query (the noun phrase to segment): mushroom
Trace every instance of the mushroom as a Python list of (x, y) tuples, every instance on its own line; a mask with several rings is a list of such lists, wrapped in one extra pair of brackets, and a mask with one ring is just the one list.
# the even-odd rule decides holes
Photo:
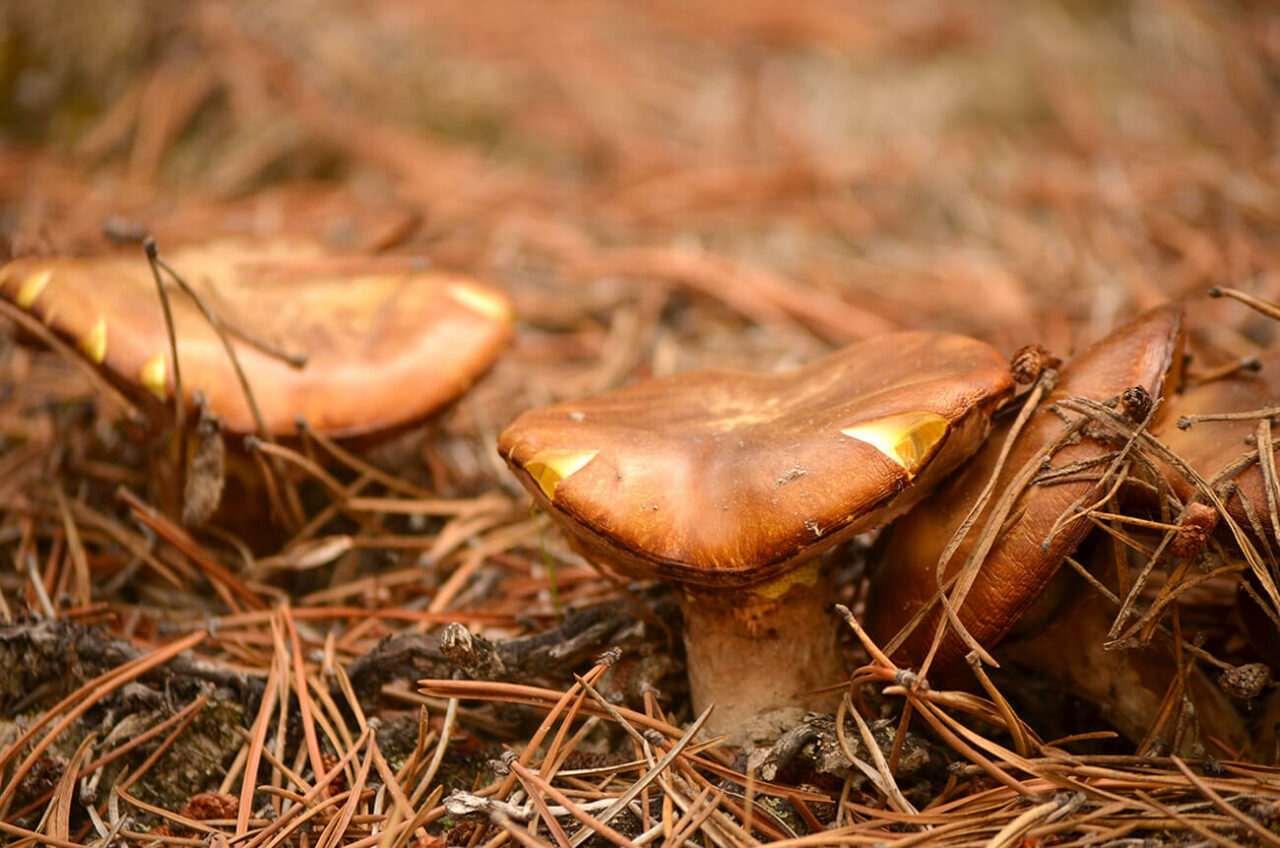
[(835, 621), (826, 611), (832, 583), (817, 554), (901, 514), (978, 447), (989, 429), (989, 416), (1011, 393), (1012, 377), (994, 348), (963, 336), (915, 332), (874, 337), (790, 372), (766, 374), (708, 370), (643, 381), (598, 397), (527, 411), (502, 433), (498, 449), (537, 503), (561, 525), (573, 547), (602, 569), (627, 577), (664, 580), (676, 587), (685, 618), (684, 636), (694, 710), (717, 705), (708, 728), (741, 740), (787, 720), (802, 703), (814, 708), (830, 708), (833, 696), (811, 694), (840, 680), (844, 671), (835, 650)]
[[(1158, 742), (1153, 730), (1159, 723), (1160, 735), (1170, 752), (1201, 757), (1206, 741), (1215, 738), (1241, 752), (1249, 748), (1249, 735), (1240, 714), (1200, 666), (1193, 666), (1191, 653), (1184, 652), (1184, 668), (1180, 673), (1177, 656), (1166, 633), (1148, 645), (1108, 650), (1109, 630), (1117, 610), (1113, 602), (1092, 590), (1074, 572), (1058, 576), (1073, 578), (1063, 582), (1058, 609), (1047, 611), (1033, 627), (1019, 626), (997, 652), (1000, 659), (1033, 671), (1037, 676), (1053, 680), (1065, 692), (1094, 704), (1101, 717), (1132, 742)], [(1180, 674), (1188, 689), (1176, 692), (1170, 713), (1161, 720), (1170, 686), (1177, 686)], [(1109, 560), (1109, 556), (1098, 556), (1099, 561)], [(1036, 616), (1034, 608), (1027, 617)]]
[[(295, 435), (301, 416), (314, 431), (335, 436), (354, 436), (388, 429), (419, 419), (453, 400), (489, 367), (511, 335), (512, 310), (505, 296), (466, 277), (413, 267), (408, 259), (333, 256), (310, 241), (223, 239), (176, 248), (166, 256), (211, 306), (234, 339), (238, 356), (269, 433)], [(0, 295), (49, 326), (135, 398), (168, 403), (174, 392), (173, 365), (163, 311), (146, 257), (136, 250), (89, 257), (20, 258), (0, 268)], [(189, 297), (172, 287), (170, 292), (183, 390), (189, 404), (198, 391), (230, 432), (246, 433), (258, 429), (235, 372), (216, 333)], [(306, 357), (306, 367), (297, 367), (243, 340), (249, 337)]]
[[(1224, 502), (1230, 515), (1246, 531), (1258, 536), (1270, 533), (1273, 539), (1280, 539), (1280, 527), (1266, 528), (1270, 523), (1267, 497), (1261, 465), (1255, 460), (1240, 468), (1238, 462), (1257, 450), (1256, 436), (1262, 417), (1217, 417), (1224, 414), (1231, 416), (1275, 406), (1280, 396), (1280, 351), (1273, 351), (1259, 358), (1258, 370), (1245, 370), (1189, 388), (1172, 400), (1170, 412), (1152, 432), (1203, 478), (1217, 489), (1230, 482)], [(1197, 495), (1194, 485), (1182, 473), (1172, 470), (1166, 476), (1175, 493), (1185, 502)], [(1197, 421), (1197, 416), (1207, 416), (1207, 420)]]
[[(1280, 540), (1280, 527), (1273, 526), (1272, 504), (1268, 497), (1262, 464), (1251, 458), (1258, 449), (1258, 431), (1262, 416), (1247, 416), (1252, 411), (1273, 408), (1280, 397), (1280, 351), (1271, 351), (1259, 357), (1257, 370), (1240, 369), (1229, 375), (1188, 389), (1174, 399), (1169, 413), (1154, 434), (1219, 493), (1228, 515), (1264, 552)], [(1280, 664), (1280, 634), (1274, 621), (1274, 602), (1259, 576), (1250, 570), (1243, 579), (1236, 599), (1245, 634), (1261, 656), (1273, 665)], [(1177, 497), (1187, 502), (1198, 494), (1191, 482), (1175, 468), (1165, 475)], [(1227, 536), (1226, 528), (1219, 524), (1219, 536)], [(1270, 616), (1262, 604), (1272, 605)]]
[[(1093, 525), (1082, 520), (1059, 523), (1077, 503), (1092, 503), (1104, 495), (1100, 481), (1083, 479), (1030, 484), (1011, 506), (957, 614), (979, 645), (992, 647), (1017, 626), (1019, 638), (1003, 647), (1000, 655), (1020, 662), (1057, 681), (1064, 689), (1094, 702), (1107, 720), (1132, 739), (1141, 739), (1155, 719), (1169, 684), (1179, 672), (1172, 653), (1160, 645), (1113, 653), (1103, 647), (1115, 611), (1080, 582), (1053, 579), (1064, 561), (1083, 541)], [(962, 568), (1000, 497), (1021, 470), (1066, 433), (1069, 413), (1056, 409), (1054, 401), (1074, 396), (1101, 402), (1116, 399), (1129, 415), (1143, 419), (1151, 409), (1149, 397), (1159, 397), (1176, 387), (1181, 361), (1183, 309), (1168, 305), (1151, 310), (1107, 336), (1064, 366), (1056, 387), (1030, 416), (995, 484), (997, 493), (962, 540), (942, 572), (944, 584)], [(937, 565), (946, 547), (991, 476), (1011, 425), (1005, 422), (968, 465), (894, 526), (869, 590), (868, 632), (890, 650), (901, 664), (919, 667), (929, 651), (942, 616), (933, 604), (938, 590)], [(1239, 716), (1199, 670), (1188, 677), (1189, 697), (1198, 709), (1200, 736), (1187, 734), (1178, 750), (1199, 751), (1200, 740), (1212, 735), (1238, 745), (1245, 737)], [(1116, 448), (1085, 430), (1077, 440), (1067, 438), (1047, 462), (1056, 470), (1080, 462), (1079, 469)], [(942, 639), (929, 671), (933, 678), (956, 684), (968, 647), (951, 628)], [(918, 614), (923, 616), (899, 645), (896, 634)]]
[[(970, 463), (892, 529), (888, 545), (872, 579), (868, 604), (868, 632), (882, 644), (895, 644), (898, 661), (919, 667), (928, 653), (942, 615), (936, 606), (898, 646), (894, 641), (898, 632), (922, 610), (937, 603), (939, 558), (993, 474), (1011, 424), (1004, 422)], [(1149, 311), (1078, 355), (1063, 368), (1058, 385), (1032, 414), (1012, 448), (994, 489), (996, 493), (941, 571), (944, 584), (963, 568), (1000, 496), (1025, 466), (1064, 434), (1069, 425), (1052, 402), (1076, 395), (1104, 402), (1137, 385), (1157, 397), (1172, 387), (1174, 371), (1181, 361), (1183, 312), (1179, 306), (1166, 305)], [(1098, 482), (1081, 481), (1028, 486), (1009, 512), (958, 610), (959, 620), (980, 646), (996, 644), (1040, 596), (1067, 556), (1081, 543), (1092, 524), (1073, 520), (1049, 535), (1057, 520), (1076, 503), (1097, 493)], [(1086, 436), (1063, 445), (1051, 456), (1053, 468), (1102, 456), (1113, 447)], [(942, 677), (959, 668), (969, 648), (951, 627), (934, 656), (930, 671)]]

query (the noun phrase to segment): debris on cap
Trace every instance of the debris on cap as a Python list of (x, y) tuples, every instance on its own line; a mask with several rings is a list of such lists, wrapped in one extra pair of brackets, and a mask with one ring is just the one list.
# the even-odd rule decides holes
[(1197, 502), (1189, 505), (1186, 509), (1170, 544), (1170, 551), (1176, 558), (1183, 559), (1199, 555), (1204, 549), (1210, 536), (1218, 524), (1219, 517), (1218, 512), (1206, 504)]

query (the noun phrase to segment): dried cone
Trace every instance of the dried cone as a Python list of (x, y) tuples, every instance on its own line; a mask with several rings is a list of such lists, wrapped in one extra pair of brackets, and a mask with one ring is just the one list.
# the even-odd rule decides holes
[(1204, 549), (1210, 536), (1217, 525), (1219, 517), (1217, 511), (1205, 504), (1197, 502), (1189, 505), (1185, 511), (1169, 547), (1173, 556), (1179, 559), (1191, 558), (1200, 554)]
[(927, 333), (902, 333), (871, 339), (787, 373), (698, 372), (642, 382), (591, 399), (534, 410), (523, 415), (502, 434), (498, 449), (533, 497), (561, 525), (576, 548), (597, 565), (629, 577), (662, 579), (675, 585), (685, 613), (689, 675), (695, 710), (717, 704), (710, 730), (744, 738), (748, 724), (763, 714), (796, 707), (831, 709), (833, 696), (797, 700), (797, 695), (841, 682), (843, 670), (835, 649), (834, 618), (824, 609), (830, 601), (830, 578), (815, 559), (819, 553), (904, 511), (977, 448), (988, 431), (990, 414), (1010, 393), (1013, 384), (999, 354), (988, 345), (965, 337)]
[(1045, 348), (1037, 343), (1021, 347), (1010, 359), (1010, 371), (1014, 379), (1018, 384), (1027, 385), (1035, 383), (1046, 368), (1057, 368), (1060, 364), (1060, 360), (1056, 357), (1051, 356)]
[[(308, 359), (299, 369), (233, 336), (232, 340), (270, 433), (293, 435), (300, 415), (318, 432), (344, 437), (386, 430), (423, 417), (459, 396), (488, 368), (511, 335), (512, 315), (508, 301), (499, 293), (463, 276), (409, 268), (408, 260), (331, 256), (313, 243), (296, 240), (222, 240), (166, 251), (166, 258), (198, 291), (226, 326)], [(169, 403), (175, 390), (169, 342), (152, 272), (140, 249), (94, 257), (22, 258), (0, 268), (0, 295), (42, 320), (136, 398)], [(237, 377), (217, 335), (189, 297), (169, 281), (166, 285), (174, 314), (184, 392), (189, 403), (198, 390), (228, 430), (243, 434), (257, 429)]]
[(1126, 388), (1120, 395), (1120, 406), (1125, 415), (1133, 422), (1138, 423), (1145, 421), (1152, 410), (1154, 401), (1149, 391), (1141, 385), (1134, 385)]
[(1265, 687), (1271, 683), (1272, 676), (1269, 667), (1262, 663), (1250, 663), (1229, 668), (1220, 675), (1218, 682), (1222, 690), (1233, 697), (1244, 699), (1252, 699), (1261, 694)]

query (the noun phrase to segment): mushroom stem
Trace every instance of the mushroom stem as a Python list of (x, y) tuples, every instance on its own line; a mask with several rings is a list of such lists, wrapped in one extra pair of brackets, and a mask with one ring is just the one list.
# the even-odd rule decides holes
[(713, 703), (715, 708), (705, 727), (713, 735), (728, 735), (737, 744), (776, 737), (780, 729), (791, 726), (806, 711), (833, 712), (840, 693), (817, 691), (840, 683), (846, 676), (836, 645), (837, 622), (827, 608), (833, 595), (832, 576), (815, 561), (780, 579), (732, 595), (685, 589), (679, 593), (685, 624), (684, 632), (692, 703), (696, 715)]

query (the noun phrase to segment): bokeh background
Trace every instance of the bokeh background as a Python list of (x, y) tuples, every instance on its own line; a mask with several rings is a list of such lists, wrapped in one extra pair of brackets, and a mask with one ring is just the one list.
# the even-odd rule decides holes
[[(524, 352), (573, 353), (590, 366), (592, 389), (641, 371), (668, 371), (716, 361), (778, 366), (851, 339), (903, 325), (976, 332), (1006, 349), (1035, 340), (1064, 353), (1137, 309), (1227, 283), (1274, 297), (1279, 240), (1280, 17), (1271, 3), (1152, 0), (1128, 2), (675, 2), (316, 0), (87, 4), (6, 2), (0, 21), (0, 126), (6, 145), (2, 176), (3, 228), (15, 252), (84, 247), (105, 213), (131, 214), (153, 227), (204, 226), (216, 202), (239, 200), (242, 217), (215, 226), (315, 228), (340, 247), (414, 252), (488, 278), (518, 298)], [(323, 185), (300, 199), (298, 181)], [(555, 380), (554, 395), (582, 390)]]

